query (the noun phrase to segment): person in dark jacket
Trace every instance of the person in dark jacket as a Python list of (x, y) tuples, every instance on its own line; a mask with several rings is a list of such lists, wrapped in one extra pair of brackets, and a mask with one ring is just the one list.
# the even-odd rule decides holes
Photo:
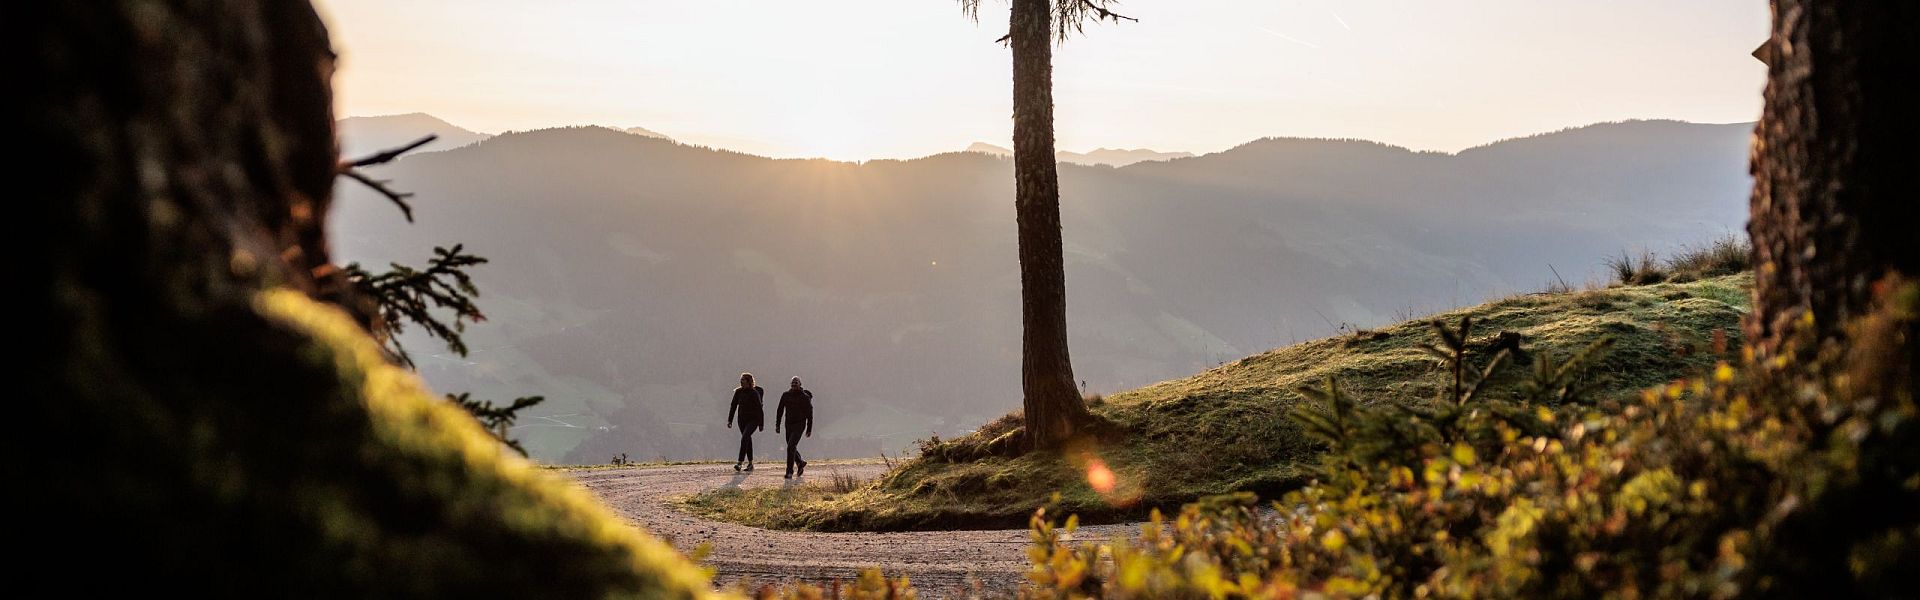
[(753, 452), (751, 436), (755, 431), (764, 430), (764, 390), (754, 384), (753, 374), (742, 373), (739, 386), (734, 392), (728, 414), (727, 425), (730, 429), (736, 421), (736, 411), (741, 437), (738, 458), (734, 467), (735, 471), (741, 471), (744, 462), (746, 471), (753, 471)]
[(790, 389), (782, 395), (776, 410), (776, 433), (780, 433), (783, 423), (786, 430), (787, 454), (787, 478), (803, 475), (807, 462), (802, 459), (797, 447), (802, 435), (803, 428), (806, 437), (810, 437), (813, 421), (812, 392), (803, 388), (801, 379), (796, 376), (790, 381)]

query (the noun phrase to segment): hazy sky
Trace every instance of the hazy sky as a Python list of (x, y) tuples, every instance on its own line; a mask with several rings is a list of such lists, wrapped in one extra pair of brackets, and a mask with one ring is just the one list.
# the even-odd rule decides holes
[[(1728, 123), (1757, 118), (1765, 68), (1748, 53), (1768, 35), (1765, 0), (1132, 0), (1121, 9), (1141, 22), (1097, 25), (1056, 52), (1057, 125), (1060, 148), (1131, 147), (1210, 152), (1266, 136), (1351, 137), (1450, 152), (1497, 139), (1601, 121), (1644, 117)], [(775, 156), (823, 156), (840, 159), (923, 156), (983, 141), (1005, 144), (1011, 131), (1009, 50), (991, 42), (1005, 32), (1006, 3), (986, 0), (979, 25), (963, 18), (953, 0), (318, 0), (343, 58), (337, 90), (341, 116), (428, 112), (464, 127), (489, 132), (577, 124), (646, 127), (686, 141)]]

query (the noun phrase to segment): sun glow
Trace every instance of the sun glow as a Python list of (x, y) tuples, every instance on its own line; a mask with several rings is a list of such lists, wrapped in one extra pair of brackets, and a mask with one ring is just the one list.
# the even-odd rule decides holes
[(800, 157), (814, 157), (856, 162), (870, 158), (870, 148), (887, 132), (875, 130), (874, 123), (864, 121), (852, 107), (842, 90), (827, 89), (802, 97), (786, 99), (776, 110), (781, 120), (776, 142), (791, 149)]

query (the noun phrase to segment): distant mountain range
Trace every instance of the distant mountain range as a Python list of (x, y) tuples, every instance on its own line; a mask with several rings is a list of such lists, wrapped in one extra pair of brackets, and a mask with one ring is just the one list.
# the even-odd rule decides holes
[[(509, 133), (373, 168), (414, 196), (417, 224), (408, 225), (383, 198), (345, 183), (332, 222), (338, 254), (365, 263), (422, 262), (434, 245), (462, 244), (493, 261), (475, 271), (489, 321), (470, 329), (471, 356), (431, 355), (432, 342), (412, 339), (423, 374), (439, 389), (498, 399), (533, 393), (551, 398), (515, 429), (537, 458), (597, 462), (622, 451), (638, 459), (730, 456), (730, 432), (720, 427), (738, 372), (753, 371), (776, 393), (789, 375), (803, 375), (817, 392), (817, 444), (836, 455), (897, 451), (932, 431), (951, 436), (1019, 406), (1020, 335), (1011, 160), (970, 152), (860, 163), (768, 159), (590, 126)], [(1516, 292), (1536, 291), (1559, 275), (1576, 284), (1601, 276), (1601, 261), (1626, 249), (1664, 250), (1740, 229), (1746, 217), (1748, 125), (1638, 121), (1604, 124), (1495, 143), (1454, 154), (1419, 152), (1366, 141), (1269, 138), (1203, 156), (1108, 166), (1061, 165), (1071, 341), (1076, 372), (1091, 392), (1112, 392), (1191, 373), (1269, 348)]]
[[(391, 148), (403, 146), (429, 134), (438, 135), (437, 139), (416, 152), (437, 152), (466, 146), (493, 137), (489, 134), (467, 130), (425, 113), (351, 117), (340, 119), (337, 123), (342, 155), (348, 157), (360, 157)], [(626, 133), (647, 137), (671, 140), (669, 136), (641, 127), (631, 127), (620, 130)]]
[[(1187, 152), (1161, 152), (1148, 149), (1133, 149), (1129, 150), (1100, 148), (1091, 152), (1083, 153), (1060, 151), (1055, 154), (1059, 162), (1083, 165), (1099, 165), (1119, 167), (1147, 161), (1159, 161), (1191, 157), (1195, 155)], [(964, 151), (1010, 158), (1013, 154), (1010, 149), (982, 142), (975, 142)]]
[(626, 133), (647, 137), (668, 140), (672, 141), (672, 137), (641, 127), (630, 127), (620, 130)]
[(488, 134), (470, 131), (424, 113), (412, 113), (398, 115), (351, 117), (338, 120), (337, 127), (343, 157), (361, 157), (387, 149), (402, 146), (429, 134), (437, 135), (438, 139), (419, 150), (425, 152), (446, 150), (465, 146), (493, 137)]

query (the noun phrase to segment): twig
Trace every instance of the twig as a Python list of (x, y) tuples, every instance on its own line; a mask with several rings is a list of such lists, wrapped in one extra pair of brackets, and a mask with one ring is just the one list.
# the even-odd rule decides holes
[(413, 223), (412, 208), (405, 200), (414, 194), (396, 191), (386, 186), (386, 181), (374, 179), (356, 170), (347, 169), (340, 172), (339, 174), (355, 180), (365, 185), (386, 197), (391, 201), (402, 211), (403, 215), (409, 223)]
[(430, 134), (404, 146), (382, 151), (357, 160), (343, 162), (341, 170), (345, 171), (360, 167), (386, 163), (391, 161), (406, 153), (437, 139), (437, 134)]
[(1081, 3), (1085, 8), (1093, 10), (1099, 13), (1099, 18), (1106, 19), (1110, 19), (1115, 21), (1124, 20), (1139, 22), (1138, 18), (1128, 17), (1111, 11), (1095, 3), (1091, 0), (1081, 0)]
[(430, 134), (406, 145), (386, 150), (355, 160), (340, 162), (337, 168), (337, 174), (348, 177), (365, 185), (386, 197), (400, 209), (408, 222), (413, 223), (412, 207), (404, 200), (413, 195), (409, 193), (399, 192), (387, 186), (388, 181), (377, 180), (357, 170), (360, 167), (383, 164), (391, 161), (408, 152), (418, 148), (437, 139), (437, 134)]

